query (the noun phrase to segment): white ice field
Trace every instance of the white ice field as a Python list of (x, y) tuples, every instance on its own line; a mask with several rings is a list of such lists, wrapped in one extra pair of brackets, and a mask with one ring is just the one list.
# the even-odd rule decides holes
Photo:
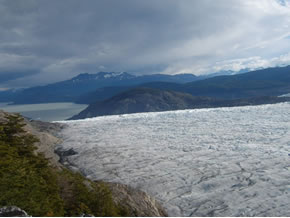
[(69, 157), (70, 162), (92, 179), (123, 183), (142, 189), (159, 200), (171, 216), (290, 216), (290, 102), (272, 105), (239, 107), (230, 108), (205, 109), (152, 113), (144, 113), (127, 115), (102, 117), (76, 121), (64, 121), (69, 127), (63, 130), (64, 141), (61, 146), (65, 149), (73, 148), (78, 154)]

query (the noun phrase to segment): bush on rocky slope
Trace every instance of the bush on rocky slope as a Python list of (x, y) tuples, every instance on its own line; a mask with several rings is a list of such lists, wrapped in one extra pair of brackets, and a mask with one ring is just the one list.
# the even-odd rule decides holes
[(81, 214), (91, 214), (95, 216), (127, 216), (126, 210), (119, 207), (113, 202), (110, 190), (108, 186), (102, 183), (95, 183), (87, 180), (78, 173), (73, 173), (66, 169), (58, 170), (49, 166), (48, 160), (41, 154), (36, 154), (34, 143), (38, 141), (33, 135), (29, 134), (23, 130), (23, 118), (16, 115), (8, 115), (0, 123), (0, 207), (9, 206), (18, 206), (32, 216), (78, 216)]

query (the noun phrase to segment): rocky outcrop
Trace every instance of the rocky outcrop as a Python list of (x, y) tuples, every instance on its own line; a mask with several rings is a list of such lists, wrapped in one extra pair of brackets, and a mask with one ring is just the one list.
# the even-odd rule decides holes
[(0, 122), (6, 122), (7, 121), (6, 116), (8, 113), (7, 113), (2, 110), (0, 110)]
[(42, 153), (43, 153), (46, 158), (50, 160), (51, 165), (58, 168), (62, 166), (59, 162), (59, 157), (54, 151), (57, 144), (61, 143), (62, 140), (58, 137), (57, 138), (57, 134), (63, 127), (64, 129), (64, 125), (62, 124), (51, 123), (38, 121), (29, 120), (25, 119), (26, 124), (25, 129), (27, 132), (35, 136), (40, 140), (36, 144), (37, 148), (37, 152)]
[(129, 216), (134, 217), (160, 217), (168, 216), (166, 212), (156, 200), (144, 192), (139, 190), (123, 184), (113, 183), (108, 183), (111, 189), (113, 197), (113, 200), (119, 205), (120, 205), (125, 208), (129, 208)]
[(0, 208), (0, 217), (30, 217), (25, 211), (15, 206), (10, 206), (8, 207), (4, 207)]
[[(57, 144), (61, 143), (62, 140), (58, 137), (58, 133), (66, 126), (64, 124), (52, 123), (30, 120), (26, 118), (24, 118), (24, 123), (26, 124), (24, 127), (25, 131), (35, 136), (39, 139), (39, 142), (35, 143), (35, 144), (37, 148), (36, 152), (39, 153), (43, 153), (46, 158), (50, 160), (50, 164), (54, 167), (58, 168), (62, 166), (59, 162), (59, 157), (54, 151)], [(7, 120), (5, 117), (12, 114), (12, 113), (5, 112), (2, 110), (0, 110), (0, 122), (6, 122)]]

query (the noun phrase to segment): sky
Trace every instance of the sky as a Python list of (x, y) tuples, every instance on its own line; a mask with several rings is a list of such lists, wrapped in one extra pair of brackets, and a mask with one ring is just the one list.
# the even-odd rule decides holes
[(0, 0), (0, 89), (24, 87), (47, 84), (71, 78), (81, 73), (112, 72), (120, 72), (124, 71), (137, 75), (159, 73), (169, 74), (190, 73), (197, 75), (207, 74), (225, 70), (256, 69), (290, 64), (290, 0), (157, 0), (85, 0)]

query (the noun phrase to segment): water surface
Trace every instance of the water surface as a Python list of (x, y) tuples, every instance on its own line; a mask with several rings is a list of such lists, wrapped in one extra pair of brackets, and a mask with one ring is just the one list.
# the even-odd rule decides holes
[(0, 109), (1, 109), (8, 112), (15, 112), (19, 113), (24, 116), (27, 117), (31, 118), (35, 120), (50, 121), (58, 121), (65, 120), (77, 114), (81, 111), (87, 107), (87, 105), (83, 104), (76, 104), (68, 102), (63, 102), (61, 103), (56, 103), (34, 104), (13, 105), (9, 105), (8, 103), (0, 103)]

